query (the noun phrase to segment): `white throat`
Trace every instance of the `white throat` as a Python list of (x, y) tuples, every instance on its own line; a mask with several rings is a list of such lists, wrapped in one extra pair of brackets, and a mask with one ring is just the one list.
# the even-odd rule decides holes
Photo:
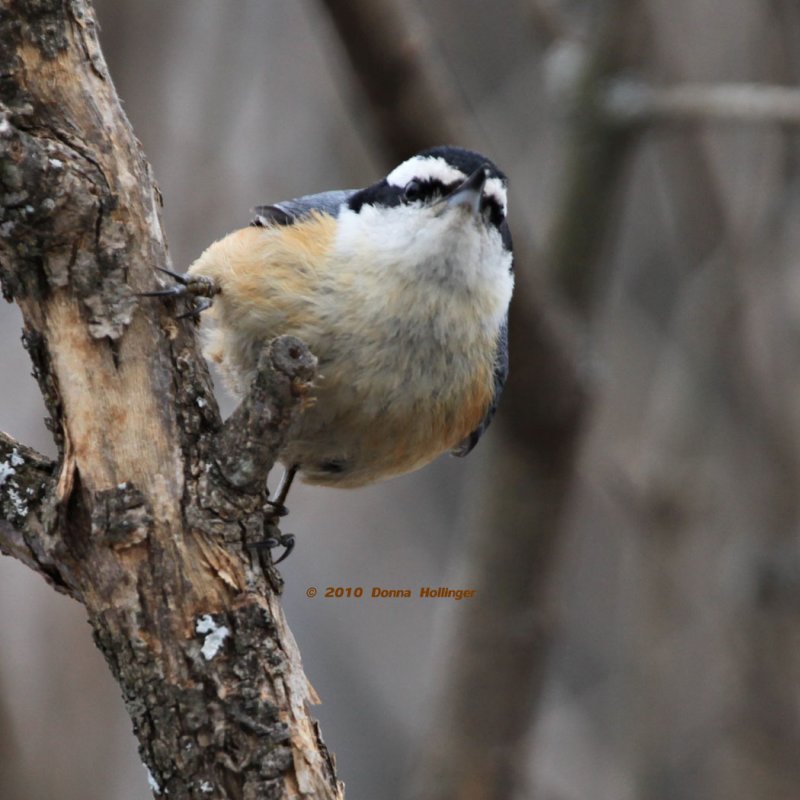
[(513, 288), (512, 256), (504, 247), (498, 230), (479, 219), (469, 217), (469, 212), (461, 208), (448, 208), (443, 204), (430, 207), (408, 206), (383, 207), (364, 205), (358, 213), (345, 208), (340, 212), (333, 254), (365, 291), (365, 301), (382, 305), (377, 295), (401, 293), (408, 311), (426, 313), (432, 306), (463, 306), (462, 311), (479, 317), (481, 327), (496, 328), (504, 319)]

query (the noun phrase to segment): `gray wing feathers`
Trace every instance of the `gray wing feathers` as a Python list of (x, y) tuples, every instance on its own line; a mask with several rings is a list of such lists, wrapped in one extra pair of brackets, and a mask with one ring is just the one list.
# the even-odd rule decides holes
[(273, 205), (257, 206), (255, 210), (256, 216), (252, 224), (258, 226), (265, 226), (270, 224), (285, 225), (290, 225), (316, 211), (333, 217), (337, 217), (342, 206), (346, 203), (356, 190), (334, 190), (279, 202)]
[(507, 378), (509, 369), (508, 348), (508, 328), (507, 317), (500, 328), (495, 356), (494, 373), (494, 391), (492, 400), (483, 419), (476, 429), (474, 430), (451, 451), (454, 456), (464, 457), (474, 448), (492, 420), (497, 408), (501, 394)]

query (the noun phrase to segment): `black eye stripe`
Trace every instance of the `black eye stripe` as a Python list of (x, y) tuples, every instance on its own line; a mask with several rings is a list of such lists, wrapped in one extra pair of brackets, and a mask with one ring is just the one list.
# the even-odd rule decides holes
[(424, 194), (422, 183), (416, 179), (411, 179), (406, 185), (403, 190), (403, 197), (406, 202), (414, 202), (423, 198)]
[[(348, 202), (349, 208), (358, 213), (365, 204), (387, 207), (395, 207), (399, 205), (409, 205), (416, 202), (429, 203), (448, 194), (461, 184), (461, 180), (445, 183), (436, 179), (413, 178), (402, 187), (388, 184), (385, 179), (377, 184), (354, 193)], [(487, 212), (489, 221), (498, 228), (504, 223), (505, 215), (502, 206), (495, 195), (484, 192), (482, 200), (482, 209)], [(411, 197), (407, 196), (407, 191), (411, 182), (416, 184)]]
[[(457, 180), (446, 184), (436, 179), (430, 179), (414, 178), (408, 182), (403, 189), (404, 197), (410, 200), (429, 199), (435, 197), (442, 197), (454, 191), (463, 181)], [(502, 219), (503, 211), (501, 206), (493, 194), (483, 193), (482, 205), (491, 209), (493, 218), (496, 213)]]
[(443, 195), (447, 190), (443, 183), (437, 180), (418, 178), (414, 178), (407, 183), (403, 191), (407, 201), (412, 202), (421, 200), (426, 201), (432, 198)]
[[(462, 183), (461, 179), (446, 184), (436, 179), (430, 179), (412, 178), (402, 190), (404, 202), (409, 203), (422, 201), (427, 202), (445, 196), (455, 190)], [(505, 218), (503, 210), (495, 195), (483, 193), (481, 207), (486, 212), (489, 219), (494, 225), (499, 227)]]
[(493, 195), (488, 195), (484, 194), (482, 200), (482, 208), (489, 211), (489, 218), (494, 225), (498, 226), (504, 221), (505, 217), (502, 207)]

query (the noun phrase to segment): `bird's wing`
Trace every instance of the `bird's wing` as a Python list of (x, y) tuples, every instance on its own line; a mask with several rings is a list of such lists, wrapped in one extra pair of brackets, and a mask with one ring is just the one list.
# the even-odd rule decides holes
[(506, 317), (501, 327), (498, 338), (494, 364), (494, 390), (492, 400), (483, 419), (478, 426), (451, 451), (454, 456), (465, 457), (476, 445), (491, 422), (494, 415), (508, 375), (509, 366), (508, 351), (508, 326)]
[(279, 202), (273, 205), (256, 206), (255, 211), (256, 215), (251, 224), (255, 226), (263, 227), (269, 225), (291, 225), (315, 212), (319, 212), (333, 217), (337, 217), (342, 207), (357, 190), (334, 190)]

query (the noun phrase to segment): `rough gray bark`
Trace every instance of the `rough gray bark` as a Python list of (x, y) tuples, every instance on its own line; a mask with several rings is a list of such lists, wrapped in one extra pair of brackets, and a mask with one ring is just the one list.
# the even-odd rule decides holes
[(276, 340), (262, 358), (264, 368), (241, 410), (247, 430), (264, 444), (248, 453), (251, 481), (230, 481), (230, 449), (241, 442), (222, 426), (190, 320), (175, 320), (173, 309), (134, 294), (153, 285), (155, 268), (169, 265), (159, 214), (160, 197), (134, 134), (122, 112), (96, 39), (94, 15), (86, 0), (2, 1), (0, 18), (0, 279), (5, 297), (18, 303), (24, 316), (24, 336), (61, 454), (56, 464), (4, 436), (0, 442), (0, 548), (44, 575), (54, 586), (84, 604), (97, 643), (121, 687), (156, 792), (175, 798), (341, 798), (331, 759), (305, 706), (315, 698), (279, 605), (280, 576), (247, 546), (273, 533), (264, 482), (252, 478), (269, 470), (314, 372), (314, 359), (299, 341)]

